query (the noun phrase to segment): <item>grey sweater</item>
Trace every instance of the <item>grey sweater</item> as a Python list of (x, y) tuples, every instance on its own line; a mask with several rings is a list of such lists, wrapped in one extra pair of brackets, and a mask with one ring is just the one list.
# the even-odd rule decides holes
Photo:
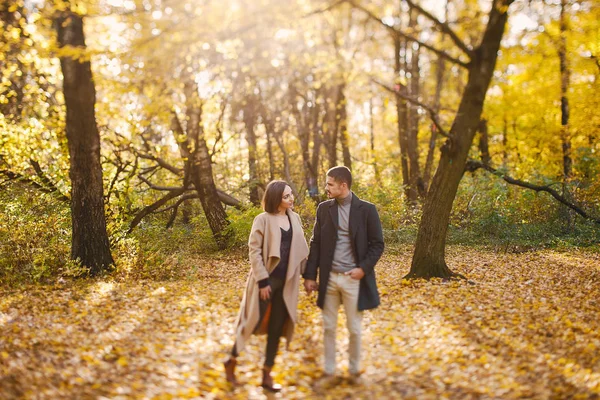
[(338, 227), (336, 243), (332, 264), (332, 271), (343, 273), (349, 271), (357, 266), (351, 242), (352, 238), (349, 225), (349, 221), (352, 198), (352, 192), (345, 199), (335, 199), (338, 203)]

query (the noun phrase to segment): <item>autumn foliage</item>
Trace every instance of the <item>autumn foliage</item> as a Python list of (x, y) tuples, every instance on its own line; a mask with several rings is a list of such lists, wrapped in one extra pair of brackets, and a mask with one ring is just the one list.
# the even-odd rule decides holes
[[(410, 248), (402, 247), (390, 250), (377, 267), (383, 305), (365, 316), (363, 337), (365, 386), (352, 386), (342, 379), (339, 385), (324, 392), (313, 387), (321, 372), (322, 340), (321, 318), (314, 297), (300, 296), (300, 321), (289, 351), (281, 350), (273, 374), (285, 384), (283, 398), (420, 398), (593, 399), (600, 395), (600, 345), (598, 312), (600, 293), (600, 259), (597, 254), (582, 252), (535, 251), (510, 253), (452, 246), (447, 257), (453, 269), (468, 276), (470, 281), (407, 281), (400, 278), (408, 271)], [(221, 256), (198, 259), (186, 268), (195, 270), (190, 279), (165, 282), (144, 280), (136, 282), (119, 279), (57, 283), (53, 285), (1, 291), (0, 309), (0, 398), (146, 397), (157, 398), (263, 398), (259, 368), (264, 350), (264, 337), (255, 337), (239, 360), (242, 386), (234, 390), (226, 384), (221, 363), (232, 343), (233, 326), (248, 267), (244, 256)], [(338, 343), (343, 355), (348, 337), (344, 329), (339, 329)], [(342, 371), (346, 370), (347, 358), (337, 358)]]

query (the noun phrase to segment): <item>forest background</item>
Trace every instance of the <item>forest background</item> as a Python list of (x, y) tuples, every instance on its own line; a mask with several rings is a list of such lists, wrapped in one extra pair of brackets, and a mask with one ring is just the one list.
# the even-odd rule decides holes
[[(441, 2), (422, 5), (436, 16), (409, 1), (387, 4), (336, 1), (197, 3), (178, 1), (146, 1), (38, 2), (4, 1), (1, 98), (2, 242), (0, 277), (3, 283), (44, 281), (65, 274), (79, 274), (71, 261), (71, 183), (61, 56), (91, 63), (93, 74), (87, 107), (94, 107), (100, 142), (101, 190), (111, 251), (119, 269), (164, 274), (164, 268), (189, 253), (243, 246), (266, 183), (275, 178), (287, 179), (295, 189), (297, 207), (309, 232), (317, 202), (324, 199), (324, 175), (329, 166), (343, 164), (354, 170), (356, 194), (378, 205), (387, 243), (414, 243), (425, 198), (468, 80), (467, 55), (481, 42), (490, 2)], [(504, 250), (516, 247), (595, 246), (598, 242), (597, 216), (600, 197), (598, 142), (600, 119), (598, 112), (598, 7), (593, 1), (513, 3), (477, 131), (467, 157), (494, 169), (495, 175), (475, 166), (461, 178), (448, 220), (450, 242), (496, 246)], [(57, 25), (67, 11), (82, 17), (81, 45), (60, 41)], [(546, 193), (506, 183), (505, 176), (552, 190), (589, 215), (587, 220)], [(76, 170), (83, 182), (99, 172)], [(71, 112), (74, 117), (86, 112), (84, 106)], [(75, 215), (86, 225), (91, 217)]]
[[(509, 267), (521, 271), (530, 261), (514, 264), (523, 254), (541, 258), (553, 265), (581, 266), (590, 283), (598, 279), (597, 256), (600, 240), (600, 121), (598, 88), (600, 75), (600, 8), (595, 0), (495, 1), (453, 0), (405, 1), (141, 0), (7, 0), (0, 4), (1, 47), (0, 60), (0, 283), (7, 295), (0, 321), (4, 330), (16, 298), (45, 287), (82, 284), (77, 278), (96, 276), (115, 282), (200, 282), (213, 276), (212, 269), (231, 274), (221, 263), (244, 275), (247, 237), (267, 182), (285, 178), (291, 185), (309, 239), (317, 203), (324, 200), (324, 173), (334, 164), (352, 168), (356, 195), (378, 205), (387, 247), (384, 265), (401, 267), (401, 277), (479, 277), (472, 269), (508, 254), (489, 279)], [(597, 357), (587, 378), (589, 394), (598, 389)], [(479, 255), (467, 262), (457, 252)], [(232, 315), (239, 299), (231, 294)], [(566, 262), (560, 254), (581, 258)]]

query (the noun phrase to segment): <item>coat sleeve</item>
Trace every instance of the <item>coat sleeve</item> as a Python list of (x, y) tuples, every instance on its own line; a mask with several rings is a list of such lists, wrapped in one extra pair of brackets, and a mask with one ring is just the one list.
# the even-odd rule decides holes
[(379, 216), (376, 208), (374, 205), (370, 205), (367, 220), (367, 230), (368, 250), (363, 260), (360, 260), (358, 264), (364, 271), (366, 276), (372, 273), (377, 262), (380, 258), (384, 249), (384, 244), (382, 228)]
[[(305, 273), (306, 267), (307, 258), (306, 258), (301, 261), (300, 270), (300, 271), (302, 275)], [(295, 215), (298, 221), (298, 223), (302, 230), (302, 239), (305, 240), (304, 232), (302, 226), (303, 228), (302, 221), (300, 215), (296, 214)]]
[(249, 258), (253, 275), (256, 281), (260, 281), (269, 277), (269, 273), (263, 261), (263, 245), (265, 232), (265, 227), (266, 223), (264, 219), (259, 216), (254, 219), (248, 243), (249, 249)]
[(309, 250), (309, 254), (304, 273), (303, 274), (303, 278), (309, 280), (316, 280), (319, 266), (320, 255), (321, 231), (320, 227), (321, 223), (320, 219), (321, 210), (322, 206), (320, 204), (317, 209), (315, 223), (313, 228), (313, 232), (312, 236), (310, 240)]

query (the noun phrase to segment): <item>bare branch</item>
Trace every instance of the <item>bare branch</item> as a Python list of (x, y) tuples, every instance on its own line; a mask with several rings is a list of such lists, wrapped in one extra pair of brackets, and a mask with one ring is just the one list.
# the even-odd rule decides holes
[(174, 187), (164, 186), (155, 185), (152, 183), (147, 179), (140, 175), (138, 175), (138, 177), (141, 181), (145, 183), (152, 189), (160, 191), (170, 191), (189, 190), (193, 189), (191, 187), (187, 187), (187, 188), (182, 186), (178, 187)]
[(173, 225), (175, 221), (178, 211), (179, 206), (184, 202), (190, 199), (199, 198), (199, 196), (194, 194), (189, 194), (191, 195), (185, 195), (180, 198), (175, 204), (161, 211), (165, 211), (168, 209), (173, 209), (173, 211), (166, 225), (166, 228), (171, 228)]
[(417, 11), (431, 21), (444, 33), (448, 34), (454, 43), (471, 59), (473, 55), (473, 50), (468, 47), (458, 36), (450, 27), (447, 23), (442, 22), (420, 6), (416, 4), (411, 0), (405, 0), (409, 7)]
[[(156, 185), (152, 183), (147, 179), (142, 176), (138, 175), (139, 179), (145, 183), (152, 189), (160, 191), (176, 192), (193, 190), (194, 189), (192, 185), (185, 187), (182, 186), (178, 187), (162, 186)], [(217, 193), (220, 201), (224, 204), (237, 208), (242, 208), (242, 204), (241, 201), (221, 190), (217, 188)]]
[(139, 174), (140, 175), (144, 175), (155, 172), (159, 167), (159, 165), (154, 165), (154, 166), (142, 168)]
[(241, 201), (219, 189), (217, 189), (218, 196), (220, 200), (223, 204), (228, 205), (234, 207), (238, 209), (242, 209), (242, 205)]
[(44, 186), (20, 174), (13, 172), (9, 170), (0, 170), (0, 173), (8, 178), (8, 180), (21, 182), (26, 184), (40, 191), (48, 194), (52, 194), (58, 200), (64, 203), (69, 204), (70, 202), (70, 198), (60, 192), (56, 187), (50, 188)]
[(185, 189), (181, 188), (180, 190), (175, 191), (171, 191), (154, 203), (150, 205), (145, 207), (136, 215), (131, 223), (129, 228), (128, 233), (131, 233), (136, 226), (140, 223), (143, 218), (158, 209), (172, 199), (177, 197), (185, 192)]
[(158, 163), (158, 165), (167, 170), (178, 176), (180, 176), (182, 172), (182, 170), (170, 164), (163, 159), (152, 155), (140, 152), (136, 150), (135, 149), (135, 153), (141, 158), (150, 160), (154, 161)]
[[(214, 142), (212, 150), (210, 153), (211, 160), (216, 153), (217, 149), (216, 149), (218, 144), (223, 138), (223, 132), (222, 125), (227, 105), (227, 101), (222, 101), (223, 104), (221, 108), (221, 112), (217, 121), (216, 125), (216, 129), (218, 134)], [(225, 144), (226, 143), (225, 141), (219, 150), (221, 150)]]
[(156, 210), (155, 213), (160, 213), (165, 212), (172, 209), (176, 209), (185, 201), (192, 199), (199, 198), (199, 194), (187, 194), (180, 197), (179, 198), (175, 204), (174, 202), (174, 204), (159, 210)]
[(549, 193), (553, 197), (561, 203), (577, 212), (581, 216), (594, 222), (600, 224), (600, 219), (592, 216), (588, 214), (578, 206), (572, 203), (562, 196), (555, 190), (548, 186), (541, 186), (515, 179), (499, 171), (488, 165), (478, 161), (473, 160), (469, 160), (465, 167), (465, 171), (473, 172), (480, 168), (484, 169), (501, 178), (508, 183), (533, 190), (537, 192), (541, 191)]
[(417, 105), (427, 111), (432, 121), (439, 131), (438, 133), (443, 136), (449, 139), (452, 139), (452, 135), (444, 129), (439, 120), (438, 115), (431, 107), (409, 96), (402, 94), (400, 91), (390, 87), (372, 78), (372, 81), (386, 90), (401, 98), (410, 102)]
[(126, 169), (130, 164), (130, 162), (121, 163), (120, 157), (119, 160), (119, 165), (117, 165), (117, 169), (113, 178), (108, 188), (106, 196), (105, 204), (109, 204), (111, 196), (115, 185), (118, 181), (119, 175), (126, 170)]
[(37, 175), (40, 179), (45, 187), (49, 189), (48, 193), (58, 193), (59, 200), (65, 201), (69, 201), (68, 196), (64, 195), (60, 190), (46, 175), (42, 170), (38, 162), (30, 158), (30, 163), (33, 167)]
[(346, 0), (337, 0), (330, 4), (330, 5), (311, 11), (303, 16), (302, 18), (310, 17), (311, 16), (324, 13), (333, 9), (346, 2)]
[(386, 24), (377, 16), (368, 9), (352, 0), (345, 0), (355, 8), (365, 13), (373, 20), (377, 22), (386, 28), (393, 35), (402, 37), (410, 41), (417, 43), (421, 46), (435, 53), (441, 57), (458, 65), (464, 68), (468, 69), (470, 64), (450, 55), (442, 50), (436, 48), (426, 43), (419, 40), (413, 36), (405, 33), (391, 26)]

